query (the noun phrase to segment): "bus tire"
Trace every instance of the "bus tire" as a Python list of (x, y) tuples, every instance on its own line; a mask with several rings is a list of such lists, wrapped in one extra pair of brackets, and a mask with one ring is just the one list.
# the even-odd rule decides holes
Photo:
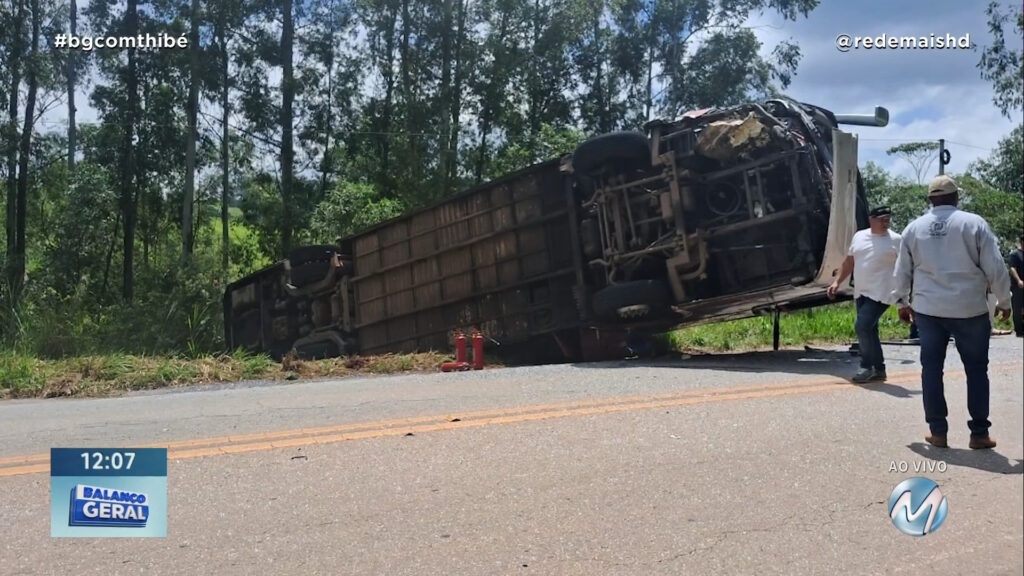
[(596, 315), (603, 318), (620, 320), (630, 318), (637, 318), (663, 311), (671, 304), (671, 291), (666, 282), (658, 280), (637, 280), (607, 287), (595, 293), (591, 304)]
[(642, 133), (630, 131), (621, 131), (599, 135), (585, 141), (578, 146), (573, 155), (573, 169), (578, 175), (595, 176), (609, 170), (634, 170), (650, 166), (650, 146), (648, 138)]
[(290, 271), (290, 284), (297, 288), (305, 287), (316, 283), (322, 280), (327, 276), (331, 269), (332, 265), (331, 261), (315, 261), (302, 264), (296, 267), (293, 266)]
[(294, 268), (310, 262), (321, 261), (330, 261), (333, 255), (340, 252), (339, 247), (332, 245), (309, 245), (295, 248), (289, 252), (288, 257), (290, 265)]

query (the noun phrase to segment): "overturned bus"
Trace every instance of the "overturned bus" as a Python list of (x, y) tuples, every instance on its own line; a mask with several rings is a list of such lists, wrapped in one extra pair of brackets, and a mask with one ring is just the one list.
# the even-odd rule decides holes
[(229, 284), (223, 298), (226, 346), (268, 353), (277, 358), (289, 353), (311, 357), (450, 349), (454, 331), (481, 331), (489, 346), (523, 351), (536, 362), (597, 359), (620, 354), (627, 333), (655, 333), (690, 324), (728, 320), (828, 304), (826, 289), (837, 272), (854, 231), (867, 227), (866, 198), (857, 168), (857, 137), (838, 129), (841, 124), (886, 126), (889, 113), (879, 106), (873, 115), (840, 115), (784, 97), (726, 108), (694, 111), (673, 120), (648, 122), (645, 132), (617, 132), (597, 136), (580, 144), (572, 154), (527, 168), (378, 225), (330, 245), (306, 246), (292, 251), (285, 260)]

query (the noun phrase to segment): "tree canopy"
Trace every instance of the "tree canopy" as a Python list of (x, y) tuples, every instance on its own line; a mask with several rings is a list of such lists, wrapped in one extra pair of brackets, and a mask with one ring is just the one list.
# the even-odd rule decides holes
[(976, 173), (980, 179), (989, 185), (1004, 192), (1024, 195), (1024, 125), (1018, 125), (1012, 132), (1001, 140), (989, 158), (980, 160), (972, 164), (968, 170)]
[(992, 1), (987, 5), (988, 26), (993, 38), (992, 44), (984, 47), (978, 64), (982, 78), (992, 83), (993, 89), (993, 102), (1005, 117), (1011, 118), (1011, 112), (1021, 110), (1024, 105), (1024, 44), (1024, 12), (1018, 3), (1004, 9), (999, 2)]

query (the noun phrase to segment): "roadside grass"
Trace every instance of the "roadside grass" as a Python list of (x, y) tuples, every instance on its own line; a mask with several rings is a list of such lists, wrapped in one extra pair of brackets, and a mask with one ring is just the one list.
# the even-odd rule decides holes
[(309, 361), (286, 357), (280, 364), (267, 356), (238, 352), (230, 354), (192, 358), (115, 354), (46, 360), (15, 352), (0, 352), (0, 399), (17, 398), (42, 398), (75, 396), (90, 397), (112, 396), (135, 390), (258, 379), (283, 381), (348, 376), (358, 374), (386, 374), (437, 371), (442, 362), (449, 360), (449, 355), (436, 352), (368, 357), (351, 357)]
[[(442, 362), (451, 360), (450, 354), (437, 352), (410, 354), (391, 354), (363, 357), (357, 356), (310, 361), (287, 357), (278, 363), (266, 355), (241, 352), (195, 357), (142, 356), (116, 353), (48, 360), (15, 351), (0, 351), (0, 399), (16, 398), (85, 397), (113, 396), (135, 390), (258, 379), (284, 381), (348, 376), (362, 374), (391, 374), (409, 372), (437, 372)], [(759, 317), (737, 321), (694, 326), (666, 334), (669, 344), (675, 350), (699, 352), (729, 352), (771, 349), (772, 343), (772, 317)], [(853, 303), (846, 303), (783, 314), (781, 318), (780, 346), (786, 348), (817, 344), (845, 344), (855, 341), (854, 325), (855, 311)], [(910, 329), (899, 321), (895, 308), (890, 308), (880, 320), (880, 334), (883, 340), (906, 338)], [(1009, 322), (997, 324), (996, 328), (1009, 329)], [(501, 366), (489, 358), (488, 367)]]
[[(699, 325), (678, 330), (668, 334), (669, 343), (674, 348), (681, 351), (714, 352), (741, 351), (771, 349), (772, 341), (773, 319), (770, 315), (723, 323)], [(780, 318), (780, 348), (802, 347), (803, 345), (849, 343), (856, 341), (854, 326), (856, 311), (852, 301), (837, 304), (782, 314)], [(879, 333), (882, 340), (906, 339), (909, 335), (909, 326), (900, 322), (895, 307), (890, 307), (879, 321)], [(1010, 322), (997, 322), (995, 329), (1011, 329)]]

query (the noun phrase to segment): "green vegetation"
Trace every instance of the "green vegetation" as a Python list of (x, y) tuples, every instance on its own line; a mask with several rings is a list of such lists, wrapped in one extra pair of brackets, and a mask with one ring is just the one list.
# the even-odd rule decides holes
[[(679, 330), (668, 335), (670, 344), (677, 349), (710, 352), (768, 349), (772, 348), (773, 319), (770, 315), (730, 322), (695, 326)], [(845, 344), (857, 341), (854, 330), (855, 310), (852, 301), (784, 314), (780, 317), (780, 347), (798, 347), (815, 344)], [(879, 333), (883, 340), (907, 339), (909, 332), (909, 326), (899, 321), (895, 307), (891, 307), (880, 320)], [(996, 327), (1004, 330), (1012, 328), (1009, 322), (1000, 322)]]
[[(0, 11), (0, 146), (3, 150), (0, 213), (7, 239), (0, 244), (0, 347), (25, 357), (51, 359), (112, 354), (200, 358), (223, 352), (221, 297), (226, 284), (285, 257), (296, 245), (328, 242), (530, 164), (568, 153), (580, 140), (595, 133), (640, 127), (648, 118), (690, 108), (732, 104), (787, 88), (801, 56), (792, 41), (763, 47), (746, 23), (751, 14), (770, 10), (791, 21), (808, 15), (817, 3), (812, 0), (757, 0), (672, 6), (658, 2), (412, 0), (393, 2), (344, 0), (320, 3), (183, 0), (97, 0), (76, 6), (55, 0), (17, 0)], [(104, 36), (149, 34), (191, 37), (188, 50), (62, 50), (51, 46), (54, 30), (77, 29)], [(75, 116), (86, 98), (94, 121)], [(176, 367), (163, 370), (165, 380), (180, 380)]]
[[(280, 364), (266, 356), (238, 352), (232, 355), (166, 356), (133, 355), (121, 353), (79, 356), (50, 360), (19, 352), (0, 352), (0, 399), (11, 398), (78, 396), (109, 396), (136, 390), (259, 379), (285, 381), (370, 374), (391, 374), (411, 372), (436, 372), (442, 362), (450, 361), (450, 355), (435, 352), (340, 358), (308, 361), (287, 357)], [(671, 348), (682, 351), (721, 352), (771, 349), (772, 343), (772, 317), (766, 316), (730, 322), (693, 326), (666, 335)], [(856, 340), (853, 328), (855, 312), (851, 302), (781, 315), (781, 347), (790, 348), (813, 344), (846, 344)], [(879, 327), (882, 340), (907, 338), (908, 326), (898, 321), (895, 309), (891, 308), (883, 317)], [(1001, 323), (996, 328), (1010, 329), (1009, 323)], [(501, 366), (489, 359), (488, 367)]]
[(436, 372), (441, 363), (449, 359), (447, 355), (432, 352), (406, 355), (389, 355), (367, 358), (356, 357), (309, 361), (286, 358), (280, 364), (266, 356), (245, 354), (206, 356), (194, 358), (145, 356), (121, 354), (110, 354), (102, 356), (83, 356), (54, 360), (42, 360), (29, 355), (11, 352), (0, 352), (0, 398), (58, 397), (63, 396), (110, 396), (136, 390), (258, 379), (279, 381), (348, 376), (359, 374), (392, 374), (404, 372)]
[[(317, 3), (187, 0), (95, 0), (75, 6), (58, 0), (15, 0), (0, 7), (0, 174), (0, 217), (6, 237), (0, 244), (0, 388), (5, 396), (86, 394), (242, 378), (307, 377), (356, 370), (378, 373), (434, 367), (432, 355), (278, 365), (262, 357), (224, 356), (221, 298), (226, 284), (283, 258), (295, 245), (327, 242), (543, 159), (566, 154), (588, 135), (639, 127), (654, 116), (673, 117), (688, 109), (730, 105), (784, 91), (796, 73), (802, 52), (792, 40), (764, 47), (749, 26), (750, 16), (770, 12), (794, 22), (816, 9), (817, 0), (767, 0), (687, 2), (580, 0), (516, 2), (449, 0), (344, 0)], [(960, 179), (966, 208), (988, 218), (1004, 243), (1020, 231), (1022, 134), (1019, 127)], [(1005, 113), (1020, 107), (1020, 10), (988, 7), (992, 43), (982, 52), (979, 71), (994, 87), (995, 105)], [(78, 28), (96, 36), (190, 35), (189, 50), (60, 50), (51, 45), (54, 33)], [(897, 228), (926, 208), (921, 187), (870, 165), (863, 168), (871, 201), (892, 204)], [(766, 319), (683, 331), (680, 344), (715, 347), (762, 346), (771, 334)], [(828, 320), (832, 310), (786, 316), (785, 341), (849, 339), (850, 318)], [(73, 111), (82, 106), (84, 90), (95, 122), (81, 123)], [(895, 150), (909, 159), (934, 152), (928, 144)]]
[(992, 36), (992, 43), (984, 48), (978, 66), (982, 78), (990, 82), (993, 87), (993, 102), (1003, 115), (1010, 119), (1012, 113), (1021, 109), (1024, 104), (1024, 86), (1020, 81), (1024, 73), (1024, 52), (1021, 48), (1021, 39), (1024, 35), (1024, 13), (1019, 4), (1003, 6), (999, 2), (990, 1), (987, 6), (988, 26)]

